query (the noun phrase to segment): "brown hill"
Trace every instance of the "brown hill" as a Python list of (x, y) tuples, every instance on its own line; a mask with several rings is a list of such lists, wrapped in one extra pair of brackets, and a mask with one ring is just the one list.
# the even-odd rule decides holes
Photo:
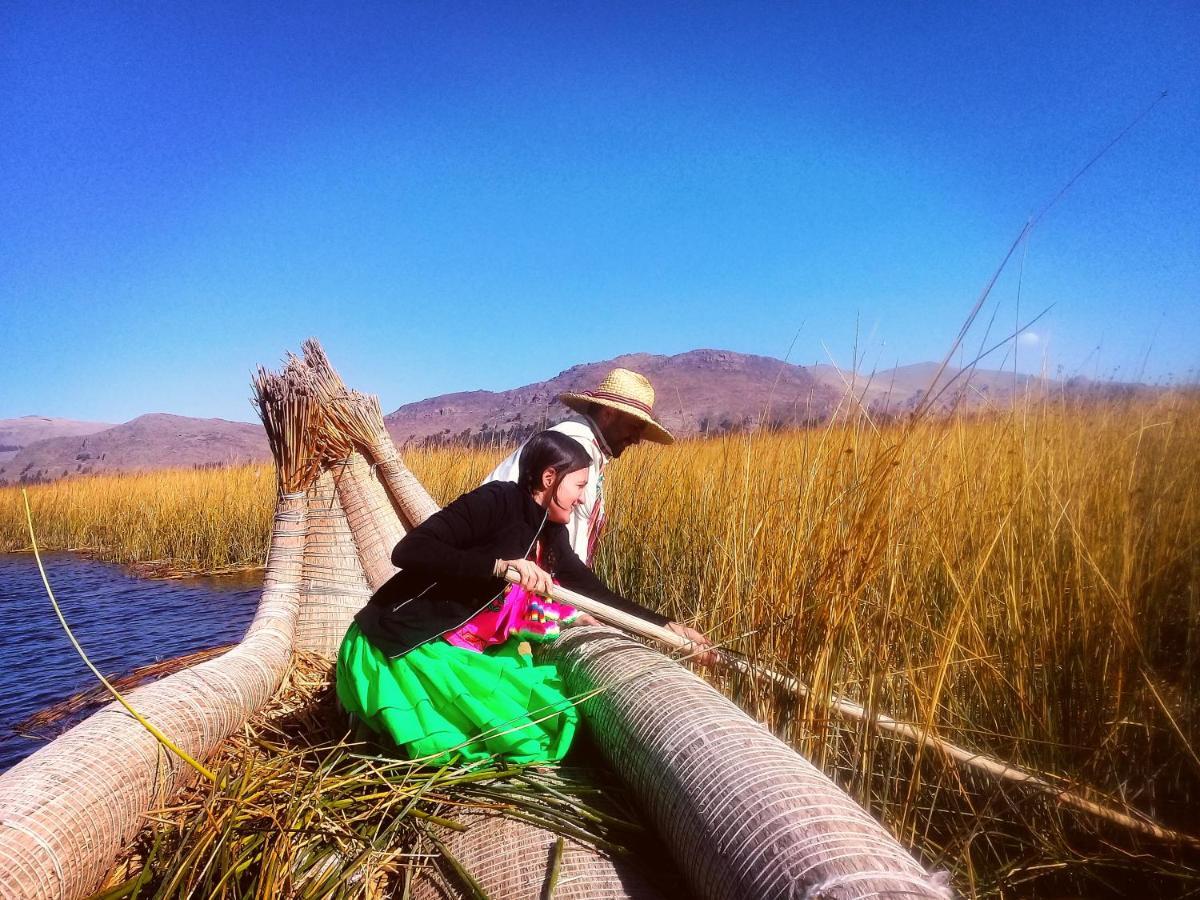
[[(613, 366), (624, 366), (649, 376), (657, 392), (656, 415), (679, 437), (752, 428), (798, 426), (825, 421), (860, 402), (880, 417), (914, 410), (937, 371), (936, 363), (923, 363), (865, 375), (842, 372), (830, 366), (798, 367), (773, 358), (716, 350), (697, 350), (673, 356), (633, 354), (570, 368), (547, 380), (500, 392), (482, 390), (447, 394), (403, 406), (385, 417), (388, 429), (399, 446), (456, 442), (488, 443), (520, 439), (568, 413), (555, 399), (560, 393), (594, 387)], [(260, 425), (216, 419), (199, 419), (152, 413), (117, 426), (30, 417), (0, 421), (0, 436), (38, 434), (37, 428), (80, 428), (84, 433), (54, 436), (27, 443), (0, 462), (0, 484), (51, 479), (92, 472), (220, 465), (271, 458)], [(935, 406), (936, 411), (1002, 408), (1022, 393), (1054, 389), (1079, 397), (1102, 397), (1154, 390), (1143, 385), (1121, 385), (1076, 379), (1060, 383), (1007, 372), (975, 370), (969, 379), (956, 377), (960, 370), (949, 367), (939, 378), (939, 386), (948, 385)]]
[[(851, 388), (872, 408), (883, 409), (891, 403), (911, 403), (920, 379), (896, 369), (899, 379), (886, 372), (872, 380), (844, 376), (831, 366), (801, 367), (771, 358), (706, 348), (672, 356), (633, 354), (571, 368), (546, 381), (500, 392), (476, 391), (449, 394), (402, 406), (384, 418), (398, 445), (466, 440), (481, 441), (521, 437), (567, 412), (554, 400), (560, 393), (594, 387), (608, 370), (619, 365), (643, 373), (657, 390), (656, 413), (666, 427), (680, 436), (744, 429), (766, 423), (776, 427), (800, 425), (826, 420), (837, 411)], [(881, 386), (893, 382), (893, 390)]]
[(11, 458), (24, 447), (36, 442), (55, 437), (89, 435), (113, 427), (111, 423), (91, 422), (31, 415), (12, 419), (0, 419), (0, 464)]
[(572, 367), (545, 381), (501, 392), (477, 391), (449, 394), (402, 406), (384, 418), (389, 431), (399, 445), (467, 440), (518, 439), (567, 413), (554, 399), (561, 393), (594, 387), (612, 367), (623, 366), (648, 376), (656, 390), (656, 415), (670, 431), (682, 436), (740, 429), (756, 425), (764, 415), (776, 424), (795, 424), (822, 419), (835, 404), (840, 393), (814, 379), (805, 369), (768, 358), (717, 350), (698, 350), (674, 356), (631, 354), (609, 360)]
[(223, 465), (271, 458), (262, 426), (219, 419), (199, 419), (159, 413), (145, 415), (91, 434), (53, 437), (31, 443), (0, 464), (0, 483), (47, 480), (79, 474), (120, 470), (145, 470), (161, 468)]
[[(481, 390), (447, 394), (403, 406), (384, 417), (389, 431), (399, 445), (506, 441), (521, 438), (568, 413), (555, 399), (561, 393), (594, 387), (608, 370), (619, 365), (645, 374), (656, 388), (656, 414), (666, 427), (679, 436), (742, 430), (766, 424), (774, 428), (822, 422), (860, 403), (877, 416), (900, 415), (915, 410), (938, 371), (938, 363), (920, 363), (858, 376), (826, 365), (803, 367), (766, 357), (706, 349), (670, 356), (633, 354), (573, 367), (548, 380), (501, 392)], [(1149, 388), (1078, 380), (1059, 382), (1009, 372), (975, 369), (968, 376), (950, 365), (937, 377), (935, 411), (977, 411), (1008, 406), (1016, 397), (1053, 388), (1081, 396), (1108, 396)]]

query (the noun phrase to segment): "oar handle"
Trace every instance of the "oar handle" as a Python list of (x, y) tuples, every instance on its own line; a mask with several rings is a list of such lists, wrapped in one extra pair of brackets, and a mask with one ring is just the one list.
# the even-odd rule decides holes
[[(548, 595), (553, 600), (570, 605), (603, 621), (633, 634), (661, 642), (677, 650), (692, 652), (698, 649), (693, 642), (664, 627), (651, 623), (644, 619), (558, 585), (553, 585)], [(505, 577), (510, 583), (519, 584), (521, 580), (520, 573), (512, 566), (506, 569)]]

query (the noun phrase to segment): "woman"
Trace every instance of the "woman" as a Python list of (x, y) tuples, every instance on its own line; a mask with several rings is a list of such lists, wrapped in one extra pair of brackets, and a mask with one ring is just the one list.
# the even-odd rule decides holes
[[(392, 560), (400, 569), (356, 616), (339, 651), (336, 686), (343, 708), (374, 731), (392, 740), (406, 757), (440, 765), (454, 758), (473, 760), (496, 756), (515, 763), (558, 762), (568, 749), (577, 721), (576, 709), (565, 696), (554, 665), (537, 665), (520, 647), (521, 639), (554, 639), (560, 622), (595, 622), (572, 608), (535, 597), (549, 590), (552, 581), (670, 629), (703, 645), (703, 636), (610, 591), (571, 549), (565, 525), (587, 486), (590, 457), (580, 443), (558, 432), (542, 431), (529, 440), (521, 454), (518, 482), (490, 482), (464, 495), (408, 534), (394, 549)], [(502, 576), (510, 565), (522, 575), (520, 585), (507, 586)]]

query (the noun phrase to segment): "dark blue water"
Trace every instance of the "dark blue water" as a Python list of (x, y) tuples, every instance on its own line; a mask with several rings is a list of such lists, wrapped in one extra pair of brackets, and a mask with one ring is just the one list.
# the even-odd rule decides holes
[[(251, 620), (259, 598), (261, 575), (173, 580), (149, 580), (133, 577), (121, 566), (88, 560), (69, 554), (43, 555), (49, 580), (69, 625), (95, 665), (107, 676), (120, 675), (147, 664), (239, 640)], [(98, 683), (72, 647), (51, 606), (32, 554), (0, 554), (0, 660), (0, 772), (5, 770), (44, 744), (13, 733), (12, 726), (32, 713)]]

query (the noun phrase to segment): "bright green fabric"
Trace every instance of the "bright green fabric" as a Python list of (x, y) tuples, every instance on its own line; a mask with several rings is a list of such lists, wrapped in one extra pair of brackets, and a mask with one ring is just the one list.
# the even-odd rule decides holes
[(393, 741), (405, 758), (441, 765), (456, 759), (468, 761), (497, 757), (516, 764), (559, 761), (568, 749), (578, 721), (577, 709), (563, 696), (559, 674), (553, 665), (536, 665), (530, 656), (518, 652), (518, 641), (512, 640), (481, 653), (456, 647), (438, 638), (394, 659), (382, 654), (352, 623), (340, 647), (336, 672), (336, 691), (342, 707), (376, 733)]

